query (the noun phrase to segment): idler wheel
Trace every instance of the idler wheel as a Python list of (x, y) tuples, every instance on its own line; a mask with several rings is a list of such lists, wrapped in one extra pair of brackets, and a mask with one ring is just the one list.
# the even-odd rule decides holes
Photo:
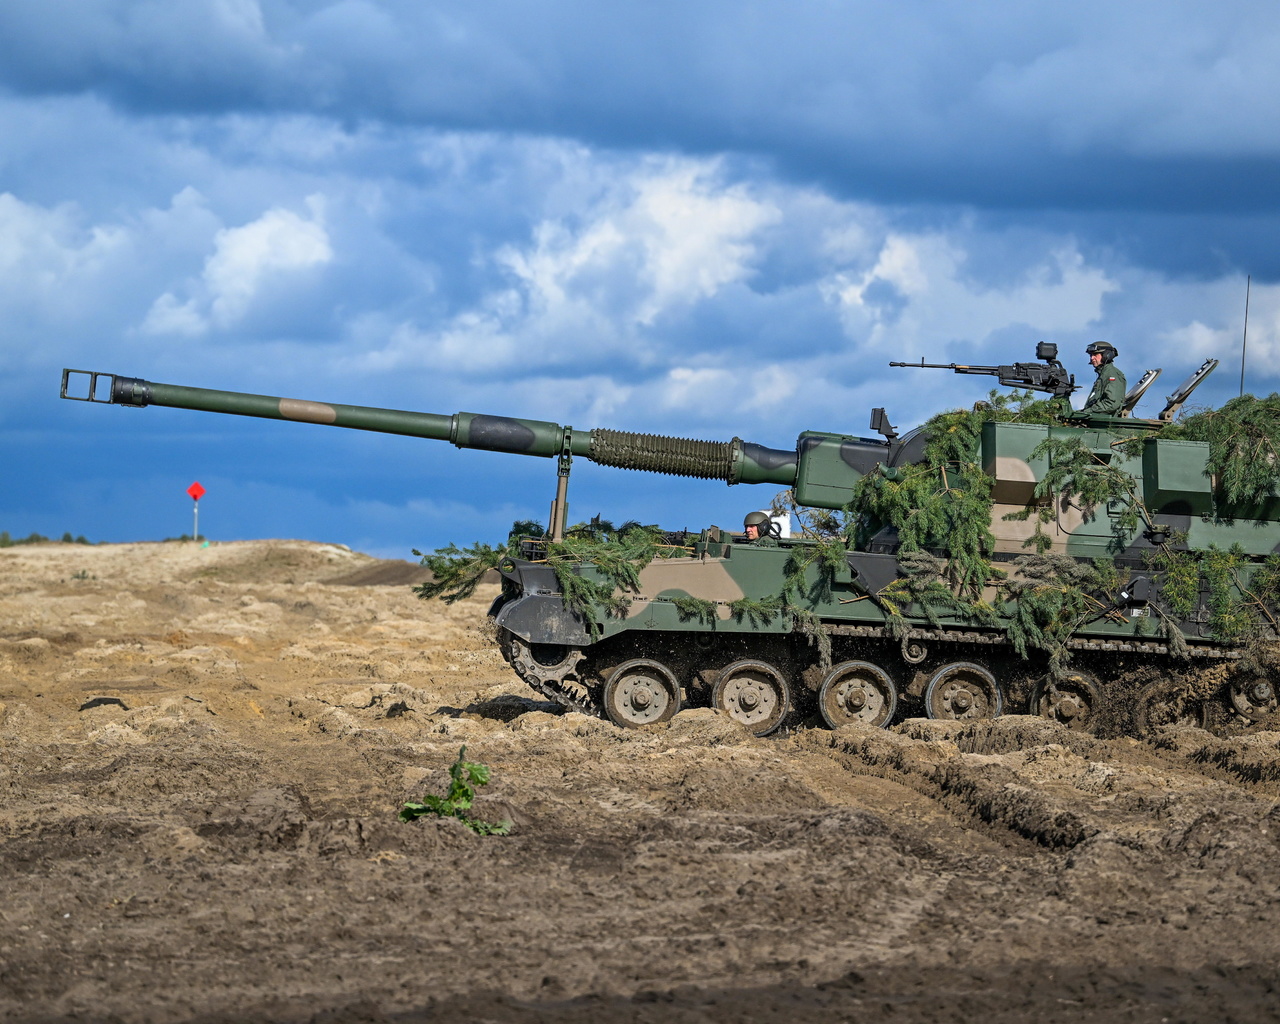
[(1101, 689), (1097, 681), (1091, 674), (1080, 671), (1073, 671), (1069, 675), (1055, 680), (1050, 676), (1043, 677), (1034, 683), (1029, 703), (1029, 713), (1054, 720), (1074, 731), (1092, 732), (1097, 726), (1101, 704)]
[(766, 662), (748, 659), (734, 662), (721, 671), (713, 690), (712, 705), (757, 736), (766, 736), (780, 727), (788, 714), (791, 704), (790, 686), (780, 671)]
[(649, 659), (634, 659), (623, 663), (614, 670), (604, 688), (603, 699), (605, 712), (610, 721), (624, 729), (668, 721), (680, 708), (680, 687), (672, 672), (660, 663)]
[(819, 691), (819, 707), (824, 720), (832, 730), (854, 722), (874, 727), (887, 727), (895, 714), (898, 695), (893, 681), (884, 670), (873, 664), (861, 661), (851, 661), (836, 665), (825, 678)]
[(988, 719), (997, 717), (1002, 713), (1003, 701), (1001, 690), (992, 673), (983, 666), (968, 662), (956, 662), (942, 667), (932, 676), (925, 690), (924, 698), (927, 717), (935, 719), (968, 720)]

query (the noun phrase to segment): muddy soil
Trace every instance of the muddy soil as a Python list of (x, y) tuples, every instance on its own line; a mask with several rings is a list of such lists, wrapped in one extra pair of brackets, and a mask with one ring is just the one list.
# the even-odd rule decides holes
[[(912, 720), (887, 731), (799, 729), (778, 739), (754, 739), (711, 710), (683, 712), (671, 724), (631, 732), (541, 703), (505, 666), (487, 638), (484, 613), (495, 586), (453, 607), (418, 601), (408, 589), (416, 568), (313, 542), (33, 546), (0, 551), (0, 1015), (20, 1021), (881, 1021), (1244, 1021), (1280, 1019), (1280, 732), (1218, 736), (1183, 725), (1146, 740), (1098, 739), (1020, 715), (972, 725)], [(401, 803), (443, 790), (461, 745), (494, 771), (474, 813), (514, 823), (510, 837), (479, 837), (455, 821), (397, 822)]]

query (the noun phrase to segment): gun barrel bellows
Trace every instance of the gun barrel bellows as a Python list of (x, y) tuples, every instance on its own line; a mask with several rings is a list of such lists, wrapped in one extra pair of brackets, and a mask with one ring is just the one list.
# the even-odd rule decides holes
[(709, 479), (732, 480), (734, 459), (733, 442), (716, 442), (660, 436), (597, 428), (590, 431), (591, 440), (590, 459), (601, 465)]

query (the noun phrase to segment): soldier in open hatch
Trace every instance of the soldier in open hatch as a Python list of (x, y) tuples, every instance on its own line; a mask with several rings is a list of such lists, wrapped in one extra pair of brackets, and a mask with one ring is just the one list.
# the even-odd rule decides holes
[(746, 541), (762, 546), (776, 546), (774, 536), (777, 526), (765, 511), (752, 511), (744, 517), (744, 532)]
[(1085, 347), (1097, 374), (1097, 378), (1084, 405), (1077, 415), (1119, 415), (1128, 388), (1124, 375), (1113, 363), (1119, 352), (1109, 342), (1097, 341)]

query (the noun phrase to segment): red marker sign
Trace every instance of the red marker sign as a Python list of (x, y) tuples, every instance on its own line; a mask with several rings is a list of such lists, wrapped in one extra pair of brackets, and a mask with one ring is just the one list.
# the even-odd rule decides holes
[(205, 488), (197, 481), (191, 484), (187, 491), (189, 495), (193, 500), (193, 536), (198, 542), (199, 538), (198, 517), (198, 504), (199, 500), (206, 492)]

